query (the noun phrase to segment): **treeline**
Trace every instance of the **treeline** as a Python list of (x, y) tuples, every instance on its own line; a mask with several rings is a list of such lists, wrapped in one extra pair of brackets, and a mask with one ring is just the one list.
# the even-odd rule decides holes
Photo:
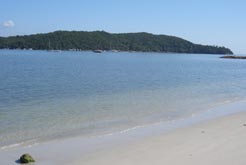
[(49, 33), (44, 34), (26, 35), (22, 36), (0, 37), (0, 49), (23, 49), (46, 50), (69, 50), (73, 49), (80, 50), (108, 50), (131, 51), (156, 52), (164, 52), (187, 53), (215, 54), (234, 54), (230, 49), (224, 47), (212, 46), (199, 45), (177, 37), (164, 35), (155, 35), (148, 33), (129, 33), (113, 34), (102, 31), (87, 32), (83, 31), (56, 31)]

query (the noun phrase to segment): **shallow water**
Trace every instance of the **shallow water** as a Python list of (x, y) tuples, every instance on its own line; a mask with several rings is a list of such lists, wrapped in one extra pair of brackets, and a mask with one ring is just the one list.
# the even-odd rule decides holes
[(97, 54), (89, 52), (63, 52), (59, 53), (42, 51), (34, 51), (0, 50), (0, 146), (8, 145), (25, 141), (34, 140), (38, 141), (77, 135), (88, 136), (96, 136), (147, 124), (184, 118), (206, 110), (217, 105), (246, 99), (246, 61), (240, 60), (220, 59), (218, 55), (196, 55), (174, 54), (142, 53), (107, 53)]

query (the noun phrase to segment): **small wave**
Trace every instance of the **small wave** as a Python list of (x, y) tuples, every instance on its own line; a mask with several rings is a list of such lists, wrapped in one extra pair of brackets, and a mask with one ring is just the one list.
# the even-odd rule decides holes
[[(123, 134), (136, 130), (143, 128), (145, 128), (153, 126), (162, 124), (167, 123), (171, 123), (176, 121), (177, 120), (179, 119), (172, 119), (174, 120), (164, 121), (159, 121), (154, 123), (150, 123), (142, 125), (139, 125), (128, 128), (121, 130), (120, 130), (113, 132), (101, 135), (95, 136), (100, 138), (101, 137), (103, 137), (112, 136), (118, 134)], [(95, 137), (94, 135), (93, 137)]]
[(20, 146), (24, 144), (24, 142), (20, 142), (22, 143), (17, 143), (5, 146), (1, 147), (0, 149), (3, 150), (14, 148)]
[(149, 125), (139, 125), (141, 126), (137, 126), (123, 130), (118, 132), (119, 134), (126, 133), (133, 130), (140, 128), (142, 128), (147, 126)]
[(4, 146), (1, 147), (0, 150), (6, 150), (16, 148), (22, 146), (27, 147), (25, 148), (29, 148), (35, 145), (38, 145), (40, 143), (37, 143), (35, 139), (33, 140), (31, 140), (23, 142), (12, 144)]
[(99, 137), (103, 137), (110, 136), (117, 134), (121, 134), (126, 133), (133, 130), (140, 128), (142, 128), (148, 125), (139, 125), (141, 126), (137, 126), (125, 129), (114, 132), (101, 135), (97, 136)]

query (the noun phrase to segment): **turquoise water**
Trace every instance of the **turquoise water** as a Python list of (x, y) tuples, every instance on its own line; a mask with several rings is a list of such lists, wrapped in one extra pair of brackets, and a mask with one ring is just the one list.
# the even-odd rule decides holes
[(240, 60), (220, 59), (218, 55), (199, 55), (144, 53), (116, 53), (106, 52), (99, 54), (88, 52), (60, 52), (34, 51), (0, 50), (0, 146), (10, 145), (27, 141), (40, 141), (79, 135), (87, 137), (111, 133), (141, 125), (184, 118), (222, 104), (246, 99), (246, 61)]

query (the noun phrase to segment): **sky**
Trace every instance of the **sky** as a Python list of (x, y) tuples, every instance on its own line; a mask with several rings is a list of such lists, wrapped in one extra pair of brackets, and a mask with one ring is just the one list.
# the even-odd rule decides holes
[(195, 43), (210, 45), (216, 45), (228, 47), (236, 54), (246, 54), (246, 14), (245, 10), (246, 6), (246, 0), (0, 0), (0, 36), (24, 35), (50, 32), (58, 30), (66, 30), (89, 31), (102, 30), (113, 33), (138, 32), (147, 32), (157, 34), (163, 34), (175, 36), (183, 38)]

